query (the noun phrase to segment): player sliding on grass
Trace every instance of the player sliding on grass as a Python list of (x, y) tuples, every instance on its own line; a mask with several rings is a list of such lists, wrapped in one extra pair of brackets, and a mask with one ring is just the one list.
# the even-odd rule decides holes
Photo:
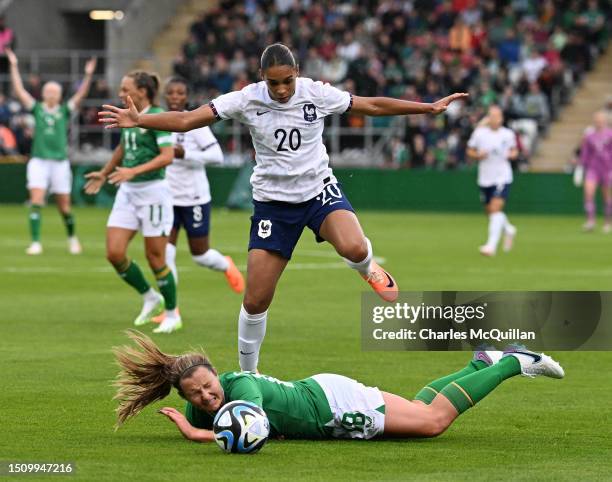
[(164, 407), (159, 411), (172, 420), (187, 439), (199, 442), (213, 442), (212, 423), (215, 413), (225, 404), (235, 400), (251, 401), (263, 409), (269, 418), (272, 436), (318, 439), (328, 438), (431, 437), (442, 434), (459, 415), (476, 404), (505, 380), (520, 374), (531, 377), (539, 375), (561, 379), (565, 374), (560, 365), (548, 356), (518, 348), (512, 348), (503, 353), (498, 351), (477, 351), (468, 365), (459, 371), (433, 381), (417, 393), (414, 401), (360, 383), (344, 376), (332, 374), (319, 374), (299, 381), (285, 382), (269, 376), (247, 372), (229, 372), (218, 374), (204, 353), (191, 353), (175, 356), (162, 353), (151, 339), (137, 332), (128, 333), (140, 349), (126, 346), (114, 350), (121, 369), (116, 382), (119, 405), (117, 409), (118, 426), (137, 414), (150, 403), (163, 399), (175, 388), (187, 402), (184, 415), (174, 408)]
[(516, 137), (513, 131), (503, 126), (503, 113), (500, 107), (491, 105), (487, 115), (473, 133), (468, 142), (467, 155), (478, 161), (478, 184), (486, 213), (489, 217), (488, 236), (487, 242), (478, 249), (483, 256), (495, 256), (502, 233), (504, 234), (503, 250), (507, 252), (511, 250), (517, 230), (515, 226), (511, 224), (503, 210), (513, 178), (512, 169), (509, 160), (514, 159), (518, 156)]
[[(164, 179), (164, 167), (172, 162), (174, 151), (171, 134), (158, 130), (139, 128), (127, 128), (122, 131), (120, 144), (116, 148), (110, 161), (99, 171), (88, 173), (85, 191), (89, 194), (96, 194), (106, 181), (120, 186), (107, 225), (107, 258), (124, 281), (137, 290), (143, 296), (143, 308), (133, 324), (138, 326), (148, 323), (165, 310), (165, 320), (153, 332), (168, 333), (181, 327), (181, 319), (176, 308), (177, 300), (174, 276), (165, 261), (166, 246), (173, 222), (172, 198), (168, 184)], [(155, 75), (142, 71), (133, 71), (122, 78), (119, 96), (126, 105), (129, 95), (131, 106), (142, 112), (163, 112), (155, 103), (160, 81)], [(138, 265), (127, 256), (128, 245), (138, 231), (142, 232), (147, 260), (155, 275), (161, 295), (150, 287)]]
[(42, 89), (42, 102), (37, 100), (24, 88), (18, 67), (18, 59), (12, 50), (6, 48), (5, 53), (9, 62), (11, 80), (15, 94), (25, 109), (32, 112), (35, 122), (35, 128), (32, 149), (32, 156), (27, 165), (27, 186), (30, 196), (30, 209), (29, 218), (31, 243), (25, 252), (30, 255), (40, 255), (44, 251), (40, 241), (41, 223), (41, 209), (45, 202), (47, 190), (55, 195), (57, 206), (62, 217), (67, 231), (69, 252), (73, 254), (80, 254), (82, 250), (78, 239), (75, 234), (75, 223), (71, 208), (72, 174), (68, 157), (68, 130), (71, 114), (77, 110), (81, 102), (88, 94), (97, 61), (94, 57), (85, 64), (85, 75), (76, 93), (66, 102), (62, 102), (62, 88), (59, 83), (52, 81), (45, 83)]
[(308, 226), (315, 234), (318, 242), (328, 241), (351, 268), (355, 269), (385, 301), (393, 301), (397, 298), (398, 286), (391, 276), (373, 260), (371, 243), (365, 236), (353, 209), (329, 167), (329, 159), (322, 137), (325, 117), (332, 114), (352, 113), (374, 116), (402, 115), (444, 112), (450, 103), (468, 95), (460, 93), (451, 95), (432, 104), (418, 103), (382, 97), (358, 97), (323, 83), (300, 77), (297, 64), (289, 48), (281, 44), (273, 44), (265, 49), (261, 58), (261, 82), (249, 85), (241, 90), (223, 95), (191, 112), (171, 112), (155, 115), (144, 115), (130, 102), (127, 109), (106, 105), (99, 118), (110, 127), (143, 127), (182, 132), (209, 125), (219, 120), (234, 119), (248, 126), (256, 152), (256, 165), (252, 177), (254, 212), (251, 223), (246, 290), (239, 317), (239, 343), (240, 365), (243, 370), (255, 371), (266, 328), (267, 311), (273, 297), (277, 283), (290, 258), (304, 228)]
[[(173, 272), (176, 281), (178, 284), (178, 275), (175, 262), (177, 237), (181, 226), (185, 229), (193, 261), (200, 266), (224, 273), (230, 286), (235, 292), (240, 293), (244, 290), (244, 278), (235, 265), (231, 257), (225, 256), (209, 246), (210, 207), (211, 199), (209, 184), (204, 165), (223, 162), (223, 154), (218, 142), (208, 126), (187, 132), (173, 135), (174, 149), (174, 161), (166, 169), (166, 178), (170, 186), (173, 199), (174, 221), (166, 251), (166, 262)], [(189, 92), (186, 80), (174, 76), (167, 83), (165, 89), (165, 98), (168, 110), (182, 112), (186, 110)]]

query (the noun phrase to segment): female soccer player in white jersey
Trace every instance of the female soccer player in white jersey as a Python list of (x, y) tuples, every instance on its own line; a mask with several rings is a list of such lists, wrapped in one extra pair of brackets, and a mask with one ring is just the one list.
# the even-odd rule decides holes
[[(176, 282), (179, 282), (175, 260), (178, 234), (181, 227), (185, 229), (192, 258), (196, 264), (214, 270), (224, 272), (229, 285), (235, 292), (240, 293), (244, 290), (244, 278), (231, 258), (209, 247), (209, 235), (211, 204), (210, 188), (204, 165), (223, 162), (223, 154), (218, 142), (209, 127), (202, 127), (185, 133), (173, 134), (174, 150), (174, 161), (166, 169), (166, 178), (170, 186), (173, 199), (174, 223), (166, 249), (166, 262), (173, 272)], [(175, 76), (166, 83), (165, 98), (168, 110), (182, 112), (186, 110), (188, 99), (188, 86), (185, 80)]]
[(512, 169), (509, 160), (517, 158), (518, 152), (515, 133), (511, 130), (503, 126), (503, 113), (500, 107), (494, 105), (489, 108), (487, 116), (475, 130), (469, 140), (467, 154), (478, 161), (478, 178), (477, 182), (481, 192), (481, 199), (485, 207), (485, 211), (489, 218), (488, 235), (487, 242), (478, 249), (483, 256), (495, 256), (500, 238), (503, 232), (504, 236), (503, 250), (507, 252), (511, 250), (517, 230), (509, 221), (503, 210), (513, 178)]
[(107, 105), (100, 115), (101, 121), (107, 123), (107, 127), (150, 127), (182, 132), (208, 125), (223, 119), (236, 119), (249, 127), (256, 153), (256, 165), (252, 178), (254, 205), (250, 236), (246, 290), (239, 317), (239, 343), (240, 365), (243, 370), (255, 371), (261, 344), (265, 335), (267, 310), (272, 300), (276, 285), (304, 228), (309, 226), (319, 242), (328, 241), (353, 269), (361, 275), (384, 300), (393, 301), (397, 298), (398, 287), (393, 278), (374, 261), (370, 242), (365, 236), (351, 205), (344, 195), (329, 166), (329, 159), (322, 137), (325, 117), (332, 114), (342, 114), (350, 110), (357, 114), (379, 116), (431, 113), (443, 113), (452, 101), (468, 95), (463, 93), (454, 94), (432, 104), (418, 103), (382, 97), (358, 97), (323, 83), (300, 77), (297, 64), (289, 48), (279, 43), (267, 46), (261, 57), (261, 82), (249, 85), (241, 90), (222, 95), (208, 104), (190, 112), (171, 112), (158, 115), (141, 115), (131, 103), (126, 110)]
[[(166, 247), (173, 221), (172, 198), (168, 184), (164, 177), (164, 168), (173, 161), (174, 151), (171, 133), (158, 130), (134, 127), (123, 129), (120, 143), (115, 150), (111, 159), (101, 170), (87, 174), (88, 181), (84, 190), (89, 194), (96, 194), (106, 181), (119, 186), (112, 210), (107, 223), (107, 258), (122, 279), (143, 296), (143, 308), (133, 323), (138, 326), (151, 322), (153, 317), (160, 315), (165, 310), (165, 320), (153, 331), (157, 333), (169, 333), (183, 327), (177, 308), (176, 286), (173, 274), (165, 260)], [(133, 71), (122, 78), (119, 96), (126, 105), (128, 96), (132, 105), (141, 113), (147, 112), (156, 113), (164, 110), (154, 104), (160, 84), (157, 76), (143, 71)], [(155, 275), (161, 295), (150, 287), (138, 265), (127, 256), (127, 250), (130, 242), (138, 231), (143, 234), (146, 258)]]
[(431, 382), (418, 392), (413, 400), (368, 386), (339, 374), (319, 374), (297, 381), (282, 381), (267, 375), (245, 372), (226, 372), (219, 375), (205, 354), (196, 352), (175, 356), (163, 353), (150, 338), (133, 331), (129, 336), (136, 342), (137, 348), (125, 346), (114, 350), (121, 370), (116, 382), (118, 392), (117, 425), (121, 424), (138, 413), (148, 405), (169, 395), (173, 388), (187, 401), (184, 415), (174, 408), (164, 407), (159, 412), (173, 421), (185, 438), (198, 442), (210, 442), (214, 440), (212, 429), (214, 415), (227, 403), (237, 400), (249, 401), (262, 408), (268, 416), (272, 437), (319, 439), (341, 438), (348, 439), (371, 439), (377, 437), (434, 437), (444, 432), (459, 415), (475, 405), (507, 379), (520, 374), (531, 377), (539, 375), (560, 379), (564, 377), (563, 368), (549, 356), (513, 346), (505, 351), (477, 351), (465, 368)]
[(75, 234), (75, 223), (71, 208), (72, 175), (68, 158), (68, 137), (67, 133), (71, 114), (77, 110), (81, 102), (88, 94), (92, 78), (97, 62), (94, 57), (85, 64), (85, 75), (76, 93), (66, 102), (62, 103), (62, 87), (57, 82), (51, 81), (44, 84), (42, 91), (42, 102), (35, 100), (24, 87), (18, 68), (18, 57), (9, 49), (5, 50), (10, 66), (11, 80), (15, 94), (25, 109), (32, 112), (35, 120), (35, 129), (31, 157), (27, 166), (27, 185), (30, 197), (30, 209), (29, 218), (31, 243), (25, 252), (30, 255), (42, 255), (43, 249), (40, 239), (41, 225), (41, 209), (45, 202), (47, 191), (54, 194), (58, 209), (64, 221), (68, 237), (69, 253), (80, 254), (82, 249), (78, 239)]

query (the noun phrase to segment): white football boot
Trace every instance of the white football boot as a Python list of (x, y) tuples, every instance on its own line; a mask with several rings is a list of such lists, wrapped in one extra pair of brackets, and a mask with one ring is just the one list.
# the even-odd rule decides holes
[(177, 309), (172, 310), (167, 310), (166, 315), (164, 319), (157, 328), (153, 330), (153, 333), (164, 333), (168, 334), (181, 329), (182, 327), (182, 321)]
[(26, 254), (29, 255), (39, 255), (43, 253), (43, 248), (41, 243), (39, 242), (32, 242), (28, 248), (26, 250)]
[(560, 379), (564, 377), (564, 371), (560, 364), (544, 353), (539, 353), (528, 350), (523, 347), (517, 346), (515, 347), (509, 347), (503, 352), (503, 357), (512, 356), (516, 358), (520, 363), (522, 376), (533, 377), (541, 375), (548, 377)]
[(82, 248), (80, 243), (77, 237), (73, 236), (68, 238), (68, 249), (70, 254), (74, 255), (78, 255), (82, 253)]

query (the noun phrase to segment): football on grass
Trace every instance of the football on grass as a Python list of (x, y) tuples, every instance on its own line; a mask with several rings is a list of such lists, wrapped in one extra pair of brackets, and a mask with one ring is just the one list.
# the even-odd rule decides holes
[(252, 402), (237, 400), (224, 405), (215, 416), (213, 424), (214, 437), (216, 442), (222, 450), (228, 453), (236, 453), (251, 454), (260, 450), (268, 439), (270, 428), (268, 419), (264, 411)]

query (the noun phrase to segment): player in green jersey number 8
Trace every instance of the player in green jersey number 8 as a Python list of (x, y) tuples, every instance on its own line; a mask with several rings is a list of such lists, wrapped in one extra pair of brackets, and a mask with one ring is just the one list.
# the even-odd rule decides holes
[[(171, 133), (151, 129), (131, 128), (122, 130), (121, 142), (116, 148), (110, 161), (99, 171), (88, 173), (85, 191), (89, 194), (96, 194), (106, 181), (119, 187), (112, 210), (107, 223), (107, 258), (124, 281), (137, 290), (143, 296), (143, 308), (133, 324), (139, 326), (151, 322), (152, 318), (165, 312), (165, 320), (154, 332), (169, 333), (181, 328), (182, 322), (177, 310), (176, 287), (174, 277), (165, 260), (166, 247), (173, 222), (172, 199), (169, 187), (164, 178), (164, 168), (173, 161), (174, 152)], [(122, 78), (119, 95), (123, 103), (129, 95), (140, 112), (162, 112), (161, 108), (154, 104), (159, 87), (157, 76), (141, 71), (133, 71)], [(128, 245), (138, 231), (142, 232), (147, 260), (155, 275), (161, 294), (151, 288), (137, 264), (127, 256)]]
[(137, 348), (126, 346), (114, 349), (121, 370), (116, 381), (118, 406), (117, 410), (118, 426), (137, 414), (150, 403), (163, 399), (174, 389), (188, 402), (184, 414), (171, 407), (164, 407), (159, 412), (173, 421), (186, 439), (199, 442), (214, 441), (212, 429), (214, 416), (224, 404), (237, 400), (249, 401), (262, 408), (268, 416), (273, 437), (320, 439), (329, 438), (432, 437), (442, 434), (459, 415), (476, 404), (507, 379), (520, 374), (530, 377), (539, 375), (560, 379), (565, 375), (562, 367), (549, 356), (519, 347), (510, 347), (503, 353), (495, 350), (477, 351), (467, 365), (460, 370), (431, 382), (418, 392), (412, 400), (365, 385), (344, 376), (333, 374), (318, 374), (302, 380), (287, 382), (261, 374), (249, 372), (229, 372), (218, 374), (206, 355), (196, 352), (175, 356), (162, 353), (151, 339), (138, 332), (130, 331), (127, 335), (136, 343)]
[(87, 95), (97, 62), (94, 57), (85, 64), (85, 75), (76, 93), (66, 102), (62, 104), (62, 88), (59, 83), (52, 81), (45, 83), (42, 90), (42, 102), (37, 101), (24, 87), (18, 68), (18, 59), (12, 50), (6, 48), (5, 53), (10, 65), (11, 80), (15, 94), (25, 109), (32, 112), (35, 120), (35, 129), (31, 157), (27, 166), (27, 184), (30, 196), (30, 211), (29, 216), (30, 224), (31, 244), (25, 252), (30, 255), (41, 255), (43, 250), (40, 240), (41, 220), (41, 209), (44, 204), (47, 191), (55, 194), (57, 205), (65, 224), (69, 240), (69, 251), (73, 254), (81, 254), (81, 246), (75, 234), (75, 224), (71, 209), (70, 195), (72, 184), (72, 175), (68, 158), (68, 146), (67, 131), (71, 114), (77, 110), (81, 102)]

